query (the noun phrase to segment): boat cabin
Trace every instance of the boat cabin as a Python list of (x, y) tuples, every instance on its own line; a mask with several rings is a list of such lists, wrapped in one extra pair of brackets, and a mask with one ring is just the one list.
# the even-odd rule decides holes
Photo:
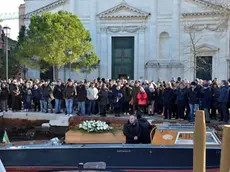
[[(189, 145), (193, 145), (194, 125), (170, 125), (172, 124), (166, 125), (161, 125), (157, 125), (156, 126), (151, 132), (150, 136), (152, 141), (152, 145), (175, 145), (182, 146)], [(220, 146), (221, 144), (221, 142), (217, 135), (215, 130), (214, 129), (210, 127), (206, 127), (206, 145), (216, 146)]]

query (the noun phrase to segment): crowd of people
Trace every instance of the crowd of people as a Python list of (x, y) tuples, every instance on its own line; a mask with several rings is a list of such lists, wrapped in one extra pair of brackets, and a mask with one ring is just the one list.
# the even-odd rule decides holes
[(113, 114), (118, 117), (122, 114), (125, 115), (139, 114), (154, 115), (162, 115), (166, 119), (170, 119), (174, 118), (180, 120), (188, 120), (193, 123), (195, 112), (199, 109), (205, 110), (206, 122), (210, 122), (210, 119), (217, 119), (227, 123), (229, 119), (229, 105), (230, 99), (228, 82), (225, 80), (218, 82), (216, 78), (212, 81), (205, 81), (197, 79), (192, 82), (179, 78), (176, 80), (174, 79), (170, 82), (160, 81), (156, 82), (150, 81), (138, 81), (121, 79), (119, 80), (107, 80), (98, 78), (90, 82), (88, 81), (74, 81), (70, 79), (65, 83), (60, 80), (56, 82), (52, 82), (48, 80), (17, 80), (1, 81), (0, 94), (1, 106), (0, 110), (4, 112), (10, 110), (14, 112), (20, 111), (23, 109), (25, 111), (40, 111), (46, 113), (66, 113), (67, 116), (78, 115), (92, 115), (99, 114), (102, 116), (106, 116), (106, 114)]

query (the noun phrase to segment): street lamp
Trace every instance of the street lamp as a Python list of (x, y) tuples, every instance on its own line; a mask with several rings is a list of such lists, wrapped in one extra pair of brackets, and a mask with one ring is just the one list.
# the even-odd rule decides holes
[(8, 83), (8, 78), (9, 80), (8, 76), (9, 72), (8, 74), (8, 41), (10, 34), (10, 32), (11, 28), (7, 26), (3, 27), (3, 29), (5, 37), (5, 47), (6, 51), (5, 49), (6, 53), (6, 80)]
[(69, 78), (71, 78), (71, 72), (72, 68), (71, 70), (72, 66), (71, 68), (72, 58), (72, 50), (68, 50), (67, 53), (68, 54), (70, 59), (69, 68)]

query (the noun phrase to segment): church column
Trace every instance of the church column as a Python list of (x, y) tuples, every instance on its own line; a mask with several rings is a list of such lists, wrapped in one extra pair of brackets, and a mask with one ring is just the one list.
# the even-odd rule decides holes
[(137, 79), (145, 79), (145, 51), (144, 53), (145, 49), (145, 40), (144, 31), (140, 31), (138, 34), (138, 50), (139, 48), (138, 55), (138, 62), (137, 66), (138, 68)]
[(107, 40), (106, 29), (103, 29), (102, 33), (101, 31), (101, 45), (100, 47), (101, 51), (100, 55), (101, 53), (99, 60), (100, 58), (100, 71), (99, 76), (102, 78), (108, 78), (107, 65), (108, 65), (107, 50)]
[(180, 23), (181, 9), (180, 4), (181, 6), (181, 0), (173, 0), (173, 36), (172, 34), (173, 38), (172, 43), (173, 49), (173, 53), (171, 58), (175, 60), (180, 60)]
[(70, 0), (69, 5), (69, 11), (74, 14), (76, 14), (76, 10), (75, 12), (76, 6), (76, 0)]
[(149, 60), (156, 60), (157, 58), (157, 49), (158, 51), (157, 44), (157, 10), (158, 12), (157, 7), (157, 0), (153, 0), (151, 17), (150, 24), (149, 36), (150, 40), (149, 45)]
[(97, 8), (97, 0), (91, 0), (90, 5), (91, 3), (90, 23), (90, 30), (93, 46), (94, 44), (94, 49), (97, 54), (97, 46), (96, 48), (97, 38), (96, 40), (97, 36), (97, 26), (96, 22)]

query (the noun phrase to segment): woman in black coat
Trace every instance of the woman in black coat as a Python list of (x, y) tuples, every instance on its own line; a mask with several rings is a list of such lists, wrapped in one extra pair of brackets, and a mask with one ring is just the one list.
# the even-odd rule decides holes
[(141, 132), (140, 141), (139, 139), (140, 143), (144, 144), (148, 144), (151, 143), (150, 136), (150, 134), (152, 127), (146, 118), (142, 118), (141, 115), (137, 115), (137, 118), (140, 126)]
[(107, 116), (106, 115), (106, 109), (108, 102), (108, 90), (105, 84), (103, 84), (101, 89), (99, 90), (98, 97), (99, 95), (98, 101), (100, 108), (99, 107), (100, 111), (100, 115), (103, 117)]
[(201, 101), (201, 108), (204, 109), (205, 114), (206, 118), (206, 122), (209, 123), (210, 123), (210, 119), (209, 118), (210, 114), (210, 110), (212, 99), (212, 91), (210, 87), (209, 88), (209, 84), (204, 84), (203, 86), (204, 88)]
[(185, 87), (183, 83), (181, 83), (180, 82), (179, 87), (176, 92), (176, 101), (178, 112), (176, 118), (176, 119), (181, 118), (179, 119), (184, 119), (185, 117), (185, 110), (186, 96), (186, 92)]
[(174, 94), (174, 89), (173, 91), (171, 83), (167, 83), (166, 87), (163, 94), (164, 111), (164, 119), (171, 119), (172, 111), (173, 104)]
[(218, 97), (220, 96), (220, 88), (219, 88), (217, 83), (214, 82), (212, 85), (212, 96), (211, 109), (211, 113), (210, 118), (215, 120), (217, 119), (217, 115), (216, 111), (218, 110), (219, 115), (220, 113), (220, 105), (218, 101)]

